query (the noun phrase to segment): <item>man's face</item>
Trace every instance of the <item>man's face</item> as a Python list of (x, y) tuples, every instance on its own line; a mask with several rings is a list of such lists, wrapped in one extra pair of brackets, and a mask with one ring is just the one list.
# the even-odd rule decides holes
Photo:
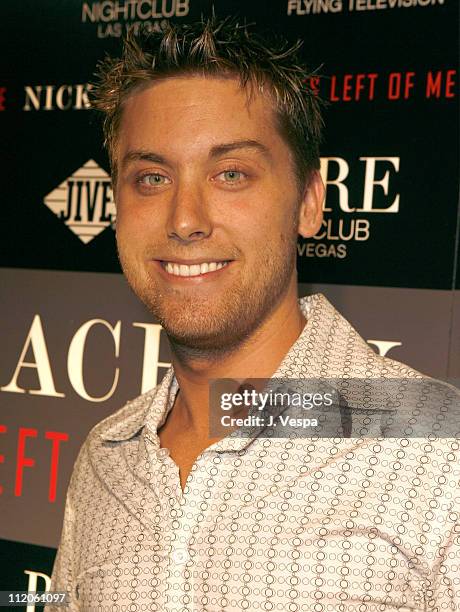
[(225, 350), (235, 346), (251, 334), (295, 284), (295, 264), (299, 197), (290, 150), (277, 132), (269, 98), (256, 93), (248, 105), (247, 93), (239, 88), (238, 80), (197, 77), (166, 78), (132, 94), (124, 106), (117, 147), (118, 173), (116, 188), (118, 250), (124, 272), (134, 291), (158, 319), (174, 342), (196, 349)]

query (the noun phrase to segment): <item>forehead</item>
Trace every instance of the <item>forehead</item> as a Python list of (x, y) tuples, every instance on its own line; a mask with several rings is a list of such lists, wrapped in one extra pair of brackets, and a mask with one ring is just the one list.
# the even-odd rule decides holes
[(275, 115), (270, 97), (254, 87), (250, 89), (241, 87), (238, 79), (195, 76), (182, 76), (163, 79), (135, 90), (124, 103), (118, 137), (118, 151), (155, 145), (165, 147), (176, 153), (189, 154), (222, 142), (243, 139), (262, 140), (267, 147), (283, 146), (277, 130)]

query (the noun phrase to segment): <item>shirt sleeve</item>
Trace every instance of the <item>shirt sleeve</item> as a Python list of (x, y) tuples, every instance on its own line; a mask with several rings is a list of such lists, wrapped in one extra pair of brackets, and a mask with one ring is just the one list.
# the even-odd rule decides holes
[(66, 592), (69, 603), (67, 606), (49, 604), (45, 606), (44, 612), (73, 612), (79, 610), (78, 603), (75, 598), (74, 591), (73, 562), (73, 543), (74, 521), (74, 514), (71, 496), (71, 489), (69, 485), (66, 501), (63, 524), (60, 542), (52, 571), (50, 591), (55, 592)]
[(78, 500), (78, 495), (81, 471), (85, 465), (84, 461), (86, 456), (86, 444), (84, 443), (79, 452), (75, 462), (67, 491), (63, 522), (60, 541), (55, 559), (51, 577), (50, 592), (67, 592), (68, 605), (59, 605), (49, 604), (45, 606), (44, 612), (79, 612), (81, 608), (76, 590), (75, 570), (76, 562), (76, 521), (75, 500)]
[(453, 524), (453, 526), (445, 546), (440, 549), (439, 560), (433, 573), (431, 583), (432, 587), (427, 594), (427, 603), (426, 610), (432, 612), (460, 612), (460, 523)]

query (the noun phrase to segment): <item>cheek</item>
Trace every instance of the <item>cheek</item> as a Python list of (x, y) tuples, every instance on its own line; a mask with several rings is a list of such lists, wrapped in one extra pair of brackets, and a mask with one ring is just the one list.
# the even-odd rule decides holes
[(151, 234), (147, 230), (145, 223), (140, 222), (139, 217), (127, 211), (125, 211), (117, 218), (116, 231), (116, 239), (118, 251), (121, 258), (125, 261), (142, 260), (148, 241), (147, 236)]
[(242, 204), (237, 210), (233, 208), (233, 213), (227, 222), (222, 223), (230, 240), (250, 259), (262, 259), (273, 256), (277, 251), (296, 248), (292, 246), (297, 241), (297, 227), (294, 216), (293, 211), (285, 210), (285, 203), (281, 203), (277, 206), (269, 209), (262, 201), (259, 208)]
[(128, 240), (132, 242), (134, 247), (138, 243), (145, 242), (148, 236), (155, 232), (153, 225), (158, 216), (152, 213), (146, 206), (136, 205), (132, 202), (124, 201), (117, 206), (117, 240), (127, 242)]
[(293, 236), (297, 236), (297, 226), (294, 213), (286, 204), (286, 202), (279, 202), (277, 206), (269, 209), (265, 209), (259, 214), (253, 214), (248, 217), (247, 224), (248, 229), (247, 234), (251, 239), (258, 241), (263, 241), (269, 248), (270, 245), (291, 242)]
[(141, 237), (140, 233), (137, 228), (128, 217), (124, 214), (117, 219), (116, 232), (116, 236), (117, 244), (119, 249), (132, 251), (135, 246), (139, 244), (139, 240)]
[(242, 235), (254, 237), (271, 234), (285, 228), (286, 222), (286, 203), (283, 197), (272, 189), (266, 188), (255, 189), (233, 196), (224, 205), (217, 200), (211, 203), (216, 212), (215, 219), (216, 223), (220, 222), (223, 226), (230, 227)]

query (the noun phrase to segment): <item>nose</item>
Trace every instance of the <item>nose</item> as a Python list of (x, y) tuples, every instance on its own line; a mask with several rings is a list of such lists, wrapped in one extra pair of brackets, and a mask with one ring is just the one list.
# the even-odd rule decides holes
[(202, 190), (188, 182), (187, 184), (178, 185), (171, 203), (167, 226), (168, 237), (184, 242), (190, 242), (200, 240), (209, 236), (212, 231), (212, 226), (207, 205), (205, 196)]

